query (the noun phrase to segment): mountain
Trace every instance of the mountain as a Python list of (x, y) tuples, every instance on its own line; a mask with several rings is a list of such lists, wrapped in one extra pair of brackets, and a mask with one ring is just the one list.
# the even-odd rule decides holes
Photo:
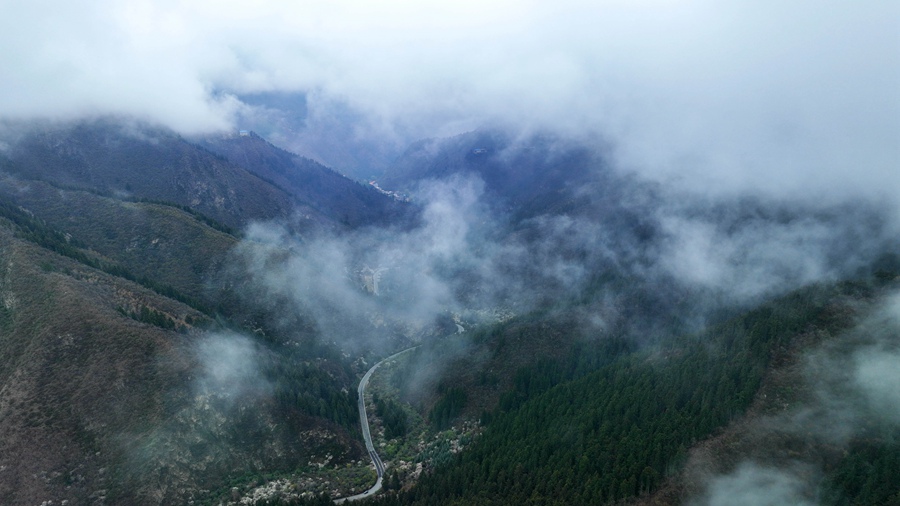
[(244, 168), (263, 179), (289, 191), (301, 206), (315, 210), (333, 220), (351, 227), (376, 224), (387, 224), (402, 217), (409, 206), (373, 190), (370, 186), (357, 183), (314, 161), (286, 151), (271, 144), (252, 132), (242, 134), (205, 137), (197, 141), (200, 145), (227, 158), (231, 162)]
[[(884, 421), (884, 406), (863, 400), (865, 393), (837, 390), (822, 394), (821, 384), (859, 384), (862, 364), (889, 342), (896, 344), (897, 311), (872, 328), (869, 319), (897, 299), (897, 241), (885, 226), (885, 210), (866, 202), (816, 203), (772, 199), (746, 192), (737, 198), (718, 198), (675, 191), (635, 179), (606, 165), (602, 149), (541, 137), (521, 139), (484, 131), (416, 143), (379, 182), (384, 188), (426, 193), (431, 180), (482, 182), (485, 206), (506, 224), (504, 239), (526, 250), (536, 270), (519, 272), (522, 285), (544, 295), (537, 310), (477, 329), (451, 343), (426, 344), (388, 374), (388, 386), (377, 392), (380, 402), (410, 407), (438, 431), (450, 427), (463, 433), (449, 447), (470, 439), (466, 450), (443, 453), (429, 474), (396, 463), (395, 492), (381, 499), (379, 504), (600, 504), (639, 500), (641, 504), (724, 503), (727, 487), (766, 487), (765, 483), (785, 483), (784, 504), (815, 500), (828, 504), (895, 504), (900, 491), (883, 483), (897, 459), (895, 423)], [(579, 271), (575, 292), (554, 292), (552, 280), (540, 277), (549, 267)], [(809, 378), (810, 373), (829, 366), (842, 371), (840, 379)], [(867, 344), (859, 334), (862, 327), (887, 336)], [(809, 411), (817, 412), (827, 429), (804, 417)], [(480, 419), (481, 429), (465, 429), (472, 419)], [(841, 356), (822, 366), (822, 354)], [(862, 464), (869, 455), (879, 459), (869, 467)]]
[[(69, 189), (83, 189), (106, 195), (119, 195), (177, 204), (191, 209), (236, 230), (254, 220), (295, 220), (298, 226), (305, 229), (340, 227), (363, 223), (369, 218), (385, 220), (401, 205), (372, 189), (361, 186), (313, 162), (291, 162), (291, 155), (263, 142), (237, 144), (226, 152), (238, 162), (250, 164), (245, 167), (165, 129), (113, 119), (100, 119), (80, 123), (37, 127), (22, 124), (22, 131), (12, 131), (12, 148), (5, 153), (2, 169), (25, 179), (35, 179)], [(269, 170), (260, 163), (275, 163)]]
[(318, 107), (308, 108), (308, 97), (306, 93), (272, 91), (239, 95), (239, 99), (249, 107), (238, 112), (237, 122), (242, 128), (255, 132), (275, 144), (292, 152), (314, 159), (355, 179), (371, 180), (382, 172), (387, 164), (398, 156), (405, 146), (397, 139), (386, 140), (378, 125), (370, 125), (370, 119), (344, 104), (332, 103), (325, 109)]
[(62, 187), (87, 190), (109, 195), (131, 195), (140, 198), (170, 202), (196, 210), (230, 227), (240, 227), (250, 219), (267, 219), (290, 216), (293, 201), (288, 193), (265, 182), (246, 171), (207, 151), (201, 150), (170, 131), (121, 124), (110, 120), (99, 121), (32, 130), (24, 134), (8, 153), (4, 170), (25, 179), (37, 179)]
[(415, 143), (387, 170), (379, 182), (384, 189), (410, 192), (422, 181), (444, 179), (455, 174), (476, 176), (484, 183), (485, 191), (498, 209), (512, 213), (516, 221), (546, 214), (559, 214), (577, 212), (592, 201), (615, 199), (625, 181), (610, 170), (600, 149), (546, 135), (535, 134), (524, 138), (493, 130), (477, 130), (450, 138), (421, 140)]
[[(138, 284), (77, 261), (72, 254), (62, 256), (30, 240), (39, 230), (7, 211), (20, 225), (9, 219), (0, 219), (0, 260), (4, 266), (0, 280), (3, 304), (0, 310), (0, 343), (4, 351), (0, 360), (0, 501), (7, 505), (32, 504), (38, 498), (85, 504), (130, 504), (181, 503), (212, 486), (224, 487), (230, 477), (295, 467), (334, 451), (335, 444), (350, 456), (359, 455), (359, 446), (348, 432), (353, 429), (353, 399), (344, 398), (342, 404), (349, 404), (343, 427), (277, 398), (288, 386), (278, 369), (286, 368), (303, 373), (302, 359), (277, 351), (277, 344), (254, 344), (217, 328), (207, 315)], [(254, 388), (240, 386), (252, 380), (258, 382)], [(44, 237), (55, 234), (43, 228)]]
[[(230, 495), (233, 484), (243, 489), (266, 474), (307, 468), (317, 462), (349, 463), (364, 455), (357, 436), (355, 373), (351, 363), (309, 327), (288, 327), (258, 320), (253, 308), (227, 295), (226, 268), (240, 234), (236, 228), (260, 219), (292, 220), (296, 211), (306, 215), (304, 230), (348, 227), (337, 218), (299, 203), (299, 197), (210, 151), (163, 130), (110, 121), (18, 131), (0, 158), (0, 291), (3, 303), (0, 315), (0, 503), (15, 505), (50, 500), (81, 504), (175, 504)], [(325, 198), (346, 202), (363, 199), (369, 207), (356, 212), (357, 225), (364, 226), (367, 215), (382, 224), (391, 218), (382, 210), (401, 205), (373, 190), (315, 166)], [(354, 491), (347, 474), (366, 472), (353, 469), (335, 476), (309, 472), (320, 492)]]
[(10, 148), (0, 154), (0, 195), (102, 256), (136, 276), (169, 286), (209, 306), (219, 303), (212, 284), (244, 226), (252, 222), (276, 220), (297, 231), (312, 232), (405, 222), (416, 212), (408, 203), (397, 201), (368, 186), (357, 183), (325, 167), (282, 150), (254, 135), (221, 137), (211, 140), (190, 142), (171, 131), (129, 121), (102, 119), (77, 123), (39, 126), (22, 124), (3, 132)]
[(192, 298), (209, 300), (209, 283), (222, 266), (230, 249), (239, 241), (236, 237), (210, 220), (187, 209), (161, 203), (152, 203), (101, 195), (86, 190), (62, 189), (42, 181), (24, 180), (8, 176), (0, 177), (0, 197), (21, 207), (39, 218), (52, 229), (63, 231), (75, 243), (87, 246), (103, 260), (120, 265), (139, 278), (151, 279), (174, 288)]

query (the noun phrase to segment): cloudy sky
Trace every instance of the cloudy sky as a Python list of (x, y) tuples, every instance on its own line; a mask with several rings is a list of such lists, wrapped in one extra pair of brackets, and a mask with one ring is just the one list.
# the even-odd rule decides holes
[(665, 180), (702, 178), (708, 187), (725, 191), (753, 187), (775, 192), (810, 190), (814, 196), (849, 192), (890, 199), (888, 188), (900, 188), (900, 3), (893, 0), (842, 1), (582, 0), (536, 1), (253, 1), (87, 0), (83, 2), (0, 0), (0, 118), (71, 118), (117, 112), (158, 121), (186, 133), (235, 127), (234, 118), (248, 108), (237, 97), (243, 94), (274, 91), (306, 93), (312, 109), (338, 105), (376, 134), (407, 139), (454, 134), (489, 123), (611, 139), (619, 164)]

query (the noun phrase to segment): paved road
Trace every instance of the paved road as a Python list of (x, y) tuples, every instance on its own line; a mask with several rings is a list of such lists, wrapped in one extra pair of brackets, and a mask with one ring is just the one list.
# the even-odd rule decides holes
[(370, 378), (374, 371), (382, 364), (418, 347), (418, 345), (394, 354), (380, 361), (371, 367), (362, 378), (358, 387), (358, 406), (360, 417), (360, 422), (366, 448), (375, 466), (377, 477), (376, 483), (369, 489), (362, 493), (344, 498), (334, 500), (334, 504), (339, 504), (349, 501), (354, 501), (369, 497), (381, 490), (384, 473), (384, 465), (373, 444), (370, 431), (366, 410), (364, 392)]

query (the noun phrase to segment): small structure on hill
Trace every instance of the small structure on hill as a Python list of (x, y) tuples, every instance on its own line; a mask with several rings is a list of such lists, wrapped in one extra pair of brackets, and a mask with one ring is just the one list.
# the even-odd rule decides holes
[(369, 293), (377, 296), (380, 295), (379, 288), (379, 282), (383, 273), (388, 269), (382, 268), (373, 269), (365, 265), (360, 271), (360, 275), (363, 284), (363, 288)]

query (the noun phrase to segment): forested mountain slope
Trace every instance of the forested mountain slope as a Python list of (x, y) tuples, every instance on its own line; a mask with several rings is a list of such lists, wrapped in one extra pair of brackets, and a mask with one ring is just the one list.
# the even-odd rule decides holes
[[(896, 273), (883, 273), (869, 280), (808, 287), (726, 321), (698, 335), (679, 337), (639, 351), (613, 350), (597, 345), (574, 347), (569, 357), (539, 361), (518, 370), (513, 388), (500, 402), (498, 408), (482, 415), (488, 426), (475, 443), (445, 466), (437, 468), (410, 490), (381, 500), (380, 504), (605, 504), (651, 493), (665, 483), (683, 483), (686, 476), (679, 474), (690, 448), (734, 420), (740, 419), (751, 404), (761, 383), (798, 349), (811, 346), (809, 335), (827, 343), (850, 334), (896, 290)], [(770, 456), (769, 465), (777, 466), (812, 456), (828, 476), (821, 486), (827, 491), (801, 490), (794, 497), (815, 500), (821, 495), (828, 504), (872, 504), (899, 498), (900, 490), (881, 480), (860, 488), (860, 457), (870, 454), (879, 456), (868, 471), (885, 479), (896, 456), (890, 424), (879, 427), (878, 422), (841, 444), (845, 452), (837, 451), (834, 442), (816, 442), (807, 436), (797, 434), (785, 449), (785, 436), (769, 440), (754, 450), (738, 447), (720, 473), (731, 471), (744, 459), (759, 458), (764, 447)], [(695, 484), (667, 497), (658, 495), (656, 504), (673, 504), (705, 491)], [(770, 403), (791, 403), (802, 410), (803, 405), (783, 383)], [(729, 453), (719, 445), (715, 450), (720, 457)], [(453, 376), (442, 380), (455, 385)]]
[(400, 218), (411, 210), (408, 204), (394, 200), (372, 189), (370, 186), (355, 182), (315, 161), (291, 153), (275, 146), (250, 131), (242, 136), (232, 134), (204, 137), (197, 141), (202, 146), (225, 157), (230, 161), (290, 192), (302, 205), (315, 209), (334, 220), (351, 227), (366, 225), (385, 225)]
[[(308, 326), (290, 327), (259, 320), (259, 314), (224, 293), (226, 266), (241, 233), (237, 228), (256, 219), (277, 218), (289, 221), (302, 209), (294, 195), (169, 132), (108, 121), (25, 132), (0, 155), (0, 258), (2, 265), (0, 324), (0, 504), (31, 504), (45, 500), (106, 504), (169, 504), (216, 498), (234, 482), (243, 487), (264, 475), (307, 469), (311, 462), (350, 462), (361, 456), (355, 405), (355, 372), (349, 361)], [(317, 211), (297, 229), (347, 227)], [(393, 201), (369, 188), (351, 182), (348, 186), (376, 196), (373, 206)]]
[[(228, 483), (230, 479), (304, 466), (311, 459), (356, 457), (360, 449), (352, 434), (356, 432), (355, 403), (347, 388), (352, 382), (350, 369), (326, 349), (296, 348), (290, 335), (258, 335), (252, 338), (214, 322), (212, 317), (169, 297), (179, 294), (147, 278), (140, 279), (107, 258), (81, 246), (22, 209), (3, 203), (0, 221), (0, 299), (0, 435), (0, 503), (32, 505), (37, 498), (84, 503), (135, 504), (180, 503)], [(166, 206), (156, 227), (165, 225)], [(318, 385), (314, 395), (307, 392), (310, 384)], [(145, 218), (156, 215), (151, 207)], [(219, 234), (210, 228), (204, 234)]]
[(288, 216), (292, 210), (292, 199), (288, 193), (213, 154), (187, 142), (171, 131), (110, 120), (97, 120), (75, 124), (32, 128), (26, 125), (6, 155), (8, 159), (2, 169), (23, 178), (43, 180), (58, 186), (165, 201), (192, 208), (231, 227), (240, 227), (250, 219), (268, 219)]
[(481, 179), (496, 209), (510, 212), (516, 221), (544, 214), (559, 214), (577, 212), (593, 200), (608, 199), (611, 206), (617, 205), (615, 192), (625, 190), (620, 184), (610, 184), (613, 177), (596, 147), (537, 134), (524, 138), (518, 138), (499, 130), (478, 130), (449, 138), (423, 140), (413, 144), (385, 173), (379, 182), (384, 189), (410, 191), (421, 181), (447, 178), (453, 175), (474, 175)]
[(261, 141), (232, 145), (226, 152), (231, 159), (203, 148), (166, 129), (128, 121), (109, 118), (60, 125), (18, 125), (22, 130), (7, 128), (4, 134), (10, 147), (0, 160), (0, 169), (27, 180), (33, 179), (45, 181), (59, 187), (87, 190), (108, 195), (119, 195), (172, 203), (189, 208), (236, 229), (254, 220), (296, 219), (299, 229), (329, 228), (387, 220), (400, 204), (370, 188), (353, 182), (309, 160), (302, 160)]

